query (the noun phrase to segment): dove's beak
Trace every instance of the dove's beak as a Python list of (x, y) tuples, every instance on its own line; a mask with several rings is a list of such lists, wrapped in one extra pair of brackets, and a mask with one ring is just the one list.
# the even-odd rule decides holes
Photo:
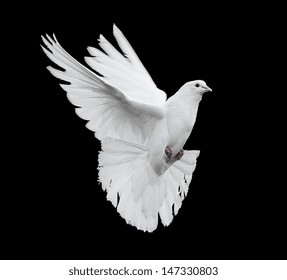
[(207, 86), (203, 86), (201, 87), (205, 89), (204, 93), (205, 92), (212, 92), (212, 89)]

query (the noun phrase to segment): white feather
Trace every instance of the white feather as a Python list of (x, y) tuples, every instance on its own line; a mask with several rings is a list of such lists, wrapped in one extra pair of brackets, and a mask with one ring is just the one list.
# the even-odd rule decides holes
[(103, 80), (115, 86), (125, 93), (126, 95), (139, 101), (162, 105), (166, 100), (166, 94), (156, 86), (152, 79), (127, 40), (120, 30), (114, 25), (113, 33), (121, 49), (126, 56), (124, 56), (118, 51), (101, 35), (99, 41), (99, 45), (106, 53), (103, 52), (98, 49), (92, 47), (88, 47), (88, 51), (92, 57), (85, 57), (86, 63), (94, 70), (98, 73), (104, 76)]
[(123, 34), (117, 27), (114, 23), (113, 28), (113, 33), (121, 49), (129, 59), (132, 64), (136, 70), (137, 69), (140, 73), (142, 73), (154, 84), (155, 88), (156, 86), (151, 77), (141, 62), (137, 55), (128, 41)]

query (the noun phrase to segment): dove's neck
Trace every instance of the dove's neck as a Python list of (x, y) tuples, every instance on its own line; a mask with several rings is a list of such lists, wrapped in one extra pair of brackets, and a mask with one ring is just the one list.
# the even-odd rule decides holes
[(186, 108), (188, 112), (189, 111), (197, 111), (198, 106), (202, 98), (202, 95), (197, 93), (192, 92), (191, 88), (190, 90), (190, 86), (188, 83), (184, 85), (177, 91), (178, 92), (168, 99), (168, 102), (169, 106), (173, 107), (177, 107), (180, 109)]

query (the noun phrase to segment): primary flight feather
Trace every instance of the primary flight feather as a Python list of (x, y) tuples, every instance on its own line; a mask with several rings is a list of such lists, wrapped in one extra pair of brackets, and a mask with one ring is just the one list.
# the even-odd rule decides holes
[(141, 230), (152, 232), (157, 228), (159, 216), (165, 226), (169, 225), (181, 206), (183, 200), (187, 194), (199, 151), (187, 151), (182, 149), (192, 130), (196, 117), (199, 103), (204, 93), (211, 90), (204, 81), (200, 80), (189, 82), (184, 85), (171, 97), (167, 100), (166, 94), (157, 87), (131, 46), (120, 30), (114, 24), (113, 34), (123, 54), (119, 51), (100, 34), (99, 45), (103, 51), (91, 47), (87, 47), (91, 57), (85, 57), (85, 61), (95, 72), (91, 71), (76, 60), (63, 49), (55, 37), (42, 37), (45, 47), (41, 46), (45, 53), (61, 70), (48, 66), (48, 70), (56, 77), (69, 83), (60, 85), (66, 91), (69, 101), (76, 106), (77, 115), (88, 122), (86, 127), (95, 132), (95, 136), (101, 141), (102, 148), (98, 160), (99, 180), (107, 194), (107, 198), (127, 222)]

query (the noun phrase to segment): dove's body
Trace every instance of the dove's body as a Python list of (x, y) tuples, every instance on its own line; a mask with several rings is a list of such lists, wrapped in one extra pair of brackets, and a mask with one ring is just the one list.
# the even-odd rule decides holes
[[(201, 96), (193, 95), (190, 94), (190, 88), (189, 83), (186, 83), (176, 94), (169, 98), (165, 104), (165, 115), (162, 121), (157, 122), (156, 127), (154, 128), (145, 145), (148, 149), (150, 154), (150, 161), (154, 169), (159, 175), (164, 173), (169, 166), (174, 163), (176, 155), (180, 152), (189, 137), (195, 122), (199, 103), (201, 99)], [(170, 160), (166, 161), (164, 154), (165, 147), (169, 147), (172, 151), (172, 156)]]
[(191, 132), (195, 122), (199, 103), (201, 99), (201, 96), (194, 95), (190, 94), (190, 86), (187, 82), (177, 93), (167, 100), (167, 121), (168, 127), (169, 141), (168, 145), (174, 152), (176, 155), (186, 142)]
[[(69, 55), (60, 45), (55, 38), (42, 39), (50, 52), (42, 48), (49, 58), (66, 71), (61, 71), (48, 66), (51, 74), (71, 84), (61, 85), (66, 92), (68, 99), (77, 106), (76, 113), (82, 118), (89, 121), (87, 126), (102, 143), (102, 151), (99, 155), (99, 180), (102, 184), (103, 189), (107, 191), (107, 197), (126, 221), (142, 230), (153, 231), (157, 227), (159, 215), (164, 225), (169, 225), (173, 218), (173, 214), (177, 214), (183, 200), (187, 193), (199, 151), (183, 151), (182, 149), (192, 130), (196, 118), (198, 106), (203, 92), (210, 90), (203, 81), (195, 81), (186, 83), (177, 93), (166, 101), (166, 94), (158, 89), (122, 33), (114, 25), (114, 34), (122, 50), (128, 58), (119, 53), (104, 37), (100, 36), (100, 45), (107, 54), (93, 48), (87, 48), (93, 57), (84, 58), (88, 64), (104, 77), (99, 76), (82, 65)], [(168, 158), (166, 153), (167, 148), (170, 152)]]

